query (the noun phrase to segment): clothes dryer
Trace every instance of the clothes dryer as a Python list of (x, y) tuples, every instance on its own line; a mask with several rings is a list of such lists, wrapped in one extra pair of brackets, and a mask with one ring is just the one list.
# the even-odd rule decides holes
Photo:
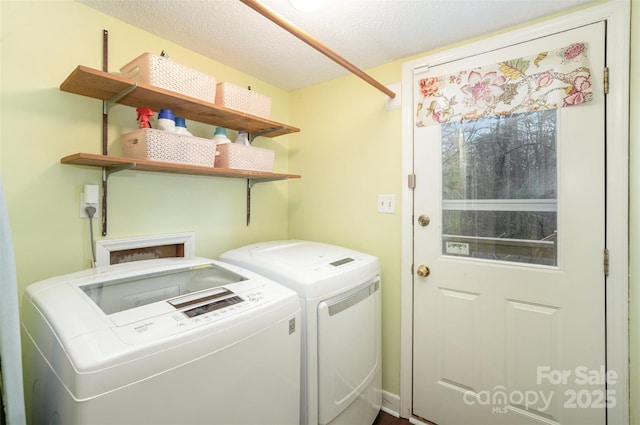
[(301, 394), (301, 423), (310, 425), (327, 424), (371, 425), (381, 408), (381, 308), (380, 267), (378, 257), (333, 245), (307, 241), (287, 240), (255, 244), (232, 250), (221, 255), (220, 259), (257, 272), (295, 290), (301, 299), (303, 315)]
[(300, 302), (295, 292), (264, 277), (232, 265), (211, 260), (182, 258), (149, 260), (98, 268), (49, 279), (28, 286), (23, 297), (23, 329), (27, 415), (29, 424), (295, 424), (299, 423), (300, 335)]

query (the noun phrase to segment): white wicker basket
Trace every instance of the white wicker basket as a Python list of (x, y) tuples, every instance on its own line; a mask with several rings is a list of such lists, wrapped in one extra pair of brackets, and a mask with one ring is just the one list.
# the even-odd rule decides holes
[(168, 58), (150, 53), (144, 53), (120, 69), (122, 75), (135, 81), (146, 83), (189, 96), (213, 103), (216, 97), (216, 91), (217, 79), (213, 77), (175, 62)]
[(268, 149), (253, 146), (249, 146), (235, 143), (217, 144), (218, 154), (216, 158), (216, 166), (224, 168), (272, 172), (274, 167), (275, 151)]
[(124, 156), (130, 158), (198, 165), (214, 167), (216, 152), (216, 145), (212, 140), (173, 133), (161, 130), (148, 129), (140, 129), (121, 135), (121, 139)]
[(219, 82), (217, 86), (215, 103), (225, 107), (247, 113), (264, 118), (269, 119), (271, 110), (271, 98), (248, 89), (226, 82)]

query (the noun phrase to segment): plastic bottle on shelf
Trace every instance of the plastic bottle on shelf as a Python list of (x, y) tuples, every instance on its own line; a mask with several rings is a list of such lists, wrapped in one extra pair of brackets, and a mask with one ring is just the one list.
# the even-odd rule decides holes
[(186, 121), (184, 117), (175, 117), (175, 132), (178, 134), (186, 135), (188, 136), (192, 136), (192, 132), (191, 134), (186, 127)]
[(217, 144), (222, 144), (231, 143), (231, 141), (227, 136), (227, 132), (226, 128), (222, 127), (216, 127), (213, 138), (211, 139)]
[(158, 129), (171, 132), (175, 132), (176, 129), (175, 118), (173, 111), (169, 109), (161, 109), (158, 115)]
[(235, 143), (242, 144), (248, 146), (250, 145), (247, 132), (242, 130), (240, 131), (239, 131), (235, 140)]

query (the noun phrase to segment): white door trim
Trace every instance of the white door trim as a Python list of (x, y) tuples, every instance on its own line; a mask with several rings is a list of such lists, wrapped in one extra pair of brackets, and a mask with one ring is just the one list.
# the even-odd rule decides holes
[(606, 243), (610, 253), (609, 275), (607, 281), (607, 360), (609, 369), (617, 372), (619, 378), (616, 384), (608, 386), (615, 391), (617, 403), (615, 407), (608, 410), (608, 424), (629, 424), (628, 317), (628, 208), (629, 168), (628, 163), (629, 141), (629, 80), (630, 0), (612, 0), (612, 1), (556, 18), (535, 24), (501, 35), (495, 36), (404, 63), (402, 73), (403, 110), (402, 119), (402, 207), (401, 344), (400, 417), (411, 417), (412, 405), (412, 359), (413, 301), (411, 268), (413, 256), (412, 216), (413, 212), (413, 190), (408, 187), (407, 176), (413, 173), (413, 100), (411, 95), (414, 72), (427, 66), (433, 66), (476, 54), (482, 53), (602, 20), (607, 20), (607, 61), (610, 78), (610, 90), (606, 99), (607, 119), (607, 198)]

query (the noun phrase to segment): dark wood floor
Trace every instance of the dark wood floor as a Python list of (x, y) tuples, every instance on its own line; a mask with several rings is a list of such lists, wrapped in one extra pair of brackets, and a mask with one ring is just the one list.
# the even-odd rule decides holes
[(386, 413), (381, 410), (374, 422), (373, 425), (408, 425), (409, 423), (408, 419), (397, 418), (392, 415)]
[[(392, 415), (386, 413), (381, 410), (372, 425), (409, 425), (409, 419), (398, 418)], [(425, 424), (436, 425), (423, 419), (422, 420)]]

